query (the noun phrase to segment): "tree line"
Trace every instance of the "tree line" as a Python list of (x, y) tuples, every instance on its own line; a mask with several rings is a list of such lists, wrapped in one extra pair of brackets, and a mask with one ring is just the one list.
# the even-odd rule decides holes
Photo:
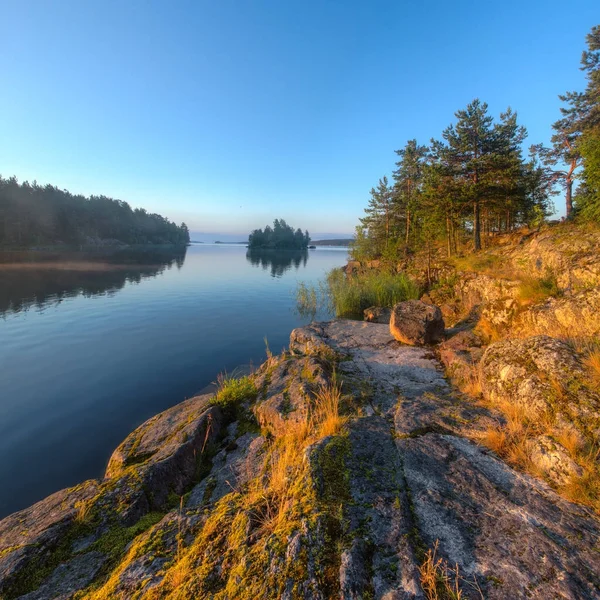
[(256, 229), (249, 235), (248, 246), (253, 249), (306, 249), (310, 242), (310, 236), (308, 231), (303, 232), (299, 228), (295, 230), (282, 219), (275, 219), (271, 228), (268, 224), (264, 229)]
[(134, 209), (126, 202), (103, 196), (89, 196), (75, 195), (51, 185), (41, 186), (34, 182), (19, 183), (15, 176), (4, 180), (0, 175), (0, 247), (30, 247), (34, 246), (64, 244), (76, 246), (97, 244), (107, 240), (134, 245), (156, 244), (185, 245), (189, 243), (189, 231), (185, 223), (177, 225), (161, 215), (149, 213), (143, 208)]
[[(443, 131), (440, 139), (432, 139), (429, 145), (422, 145), (415, 139), (410, 140), (398, 151), (391, 182), (385, 175), (371, 191), (368, 205), (356, 231), (352, 252), (356, 259), (379, 257), (394, 259), (399, 253), (443, 241), (448, 256), (455, 254), (467, 236), (471, 239), (470, 247), (476, 251), (481, 249), (486, 237), (495, 233), (510, 231), (521, 225), (538, 226), (554, 212), (552, 197), (559, 192), (556, 187), (564, 188), (567, 218), (600, 221), (600, 26), (595, 26), (587, 37), (588, 49), (583, 52), (581, 69), (586, 73), (587, 86), (584, 92), (571, 92), (559, 97), (566, 105), (561, 109), (562, 118), (552, 125), (554, 131), (549, 148), (535, 143), (524, 156), (523, 148), (528, 132), (517, 120), (517, 114), (509, 108), (497, 118), (490, 114), (486, 103), (476, 99), (455, 113), (456, 120)], [(579, 183), (575, 194), (572, 186), (577, 179)]]

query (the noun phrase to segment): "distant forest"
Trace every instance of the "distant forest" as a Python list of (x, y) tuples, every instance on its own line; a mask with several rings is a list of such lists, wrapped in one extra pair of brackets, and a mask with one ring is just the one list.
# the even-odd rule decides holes
[(100, 245), (110, 242), (134, 245), (159, 244), (182, 246), (189, 243), (189, 231), (184, 222), (179, 226), (160, 215), (149, 213), (144, 209), (134, 209), (126, 202), (103, 196), (89, 196), (75, 195), (51, 185), (41, 186), (36, 183), (19, 183), (15, 176), (5, 180), (0, 175), (0, 247), (27, 247), (62, 244), (73, 245)]
[(306, 249), (310, 242), (309, 232), (302, 233), (301, 229), (295, 230), (287, 224), (285, 220), (281, 219), (275, 219), (272, 228), (267, 225), (264, 230), (260, 229), (254, 230), (249, 236), (248, 244), (249, 248), (258, 249)]

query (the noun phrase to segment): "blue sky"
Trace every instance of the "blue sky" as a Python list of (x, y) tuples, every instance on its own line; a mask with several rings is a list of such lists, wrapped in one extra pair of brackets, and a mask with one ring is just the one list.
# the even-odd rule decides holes
[(163, 214), (176, 221), (185, 220), (193, 231), (243, 234), (280, 216), (312, 233), (351, 233), (379, 177), (392, 171), (396, 150), (413, 136), (425, 144), (453, 120), (453, 113), (477, 96), (486, 101), (495, 115), (510, 105), (530, 132), (528, 143), (548, 141), (560, 104), (556, 94), (585, 85), (578, 64), (586, 34), (600, 19), (596, 1), (460, 2), (427, 1), (275, 0), (162, 1), (156, 0), (0, 0), (0, 15), (3, 25), (0, 40), (0, 174), (57, 185), (77, 193), (102, 193)]

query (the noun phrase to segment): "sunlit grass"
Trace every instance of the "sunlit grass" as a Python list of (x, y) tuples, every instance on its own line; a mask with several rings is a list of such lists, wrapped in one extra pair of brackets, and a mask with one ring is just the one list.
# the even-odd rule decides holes
[(529, 277), (522, 278), (518, 295), (522, 304), (527, 305), (540, 303), (549, 298), (561, 295), (561, 291), (558, 285), (556, 277), (550, 273), (541, 278)]

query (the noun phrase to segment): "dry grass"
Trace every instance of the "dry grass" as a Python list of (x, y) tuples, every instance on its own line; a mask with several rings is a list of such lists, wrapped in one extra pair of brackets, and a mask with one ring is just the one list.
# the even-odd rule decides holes
[(520, 277), (521, 281), (518, 295), (521, 305), (526, 306), (540, 303), (551, 297), (556, 297), (561, 295), (561, 291), (558, 285), (555, 275), (551, 273), (547, 273), (546, 277), (538, 278), (528, 276)]
[(475, 590), (480, 597), (484, 597), (476, 580), (470, 581), (466, 580), (460, 576), (458, 564), (452, 567), (443, 559), (436, 556), (438, 547), (438, 543), (436, 540), (433, 550), (429, 550), (422, 564), (419, 569), (421, 586), (428, 600), (461, 600), (466, 598), (460, 586), (466, 585)]
[(539, 435), (553, 433), (554, 418), (548, 413), (541, 414), (523, 405), (505, 401), (495, 404), (495, 408), (499, 409), (504, 416), (505, 422), (489, 426), (482, 435), (480, 441), (489, 448), (512, 465), (537, 476), (541, 476), (532, 459), (532, 440)]
[(490, 320), (482, 316), (478, 321), (476, 326), (475, 331), (481, 335), (486, 344), (494, 343), (505, 337), (505, 331), (500, 327), (491, 322)]
[(261, 533), (271, 533), (284, 525), (290, 508), (294, 502), (297, 482), (303, 479), (303, 472), (306, 467), (304, 453), (307, 446), (327, 436), (341, 435), (348, 417), (340, 415), (340, 407), (343, 401), (342, 384), (334, 378), (328, 386), (321, 386), (315, 395), (310, 412), (301, 419), (288, 422), (284, 431), (275, 437), (265, 476), (254, 481), (249, 492), (249, 503), (261, 507), (255, 515), (260, 524)]
[[(559, 425), (551, 413), (536, 413), (522, 405), (516, 405), (509, 402), (503, 402), (495, 405), (505, 416), (505, 422), (491, 425), (481, 434), (479, 441), (513, 466), (534, 476), (547, 479), (546, 475), (532, 459), (532, 452), (536, 438), (542, 435), (548, 435), (564, 448), (568, 454), (583, 470), (583, 476), (574, 475), (565, 483), (557, 486), (553, 481), (548, 481), (562, 495), (570, 501), (587, 505), (600, 512), (600, 444), (589, 444), (575, 429)], [(565, 394), (565, 390), (559, 382), (551, 381), (557, 393)]]
[(328, 386), (323, 386), (316, 392), (313, 413), (313, 418), (318, 424), (320, 437), (334, 435), (338, 435), (346, 422), (347, 418), (340, 415), (340, 407), (342, 403), (342, 385), (334, 377), (332, 383)]
[(482, 395), (482, 388), (479, 376), (476, 365), (475, 364), (466, 377), (460, 389), (466, 394), (474, 398), (480, 398)]
[(83, 500), (81, 501), (77, 501), (74, 506), (75, 510), (75, 514), (74, 519), (76, 523), (82, 524), (86, 523), (91, 516), (92, 512), (93, 505), (93, 501), (87, 500)]
[(596, 346), (589, 349), (584, 355), (583, 362), (590, 374), (592, 380), (596, 386), (600, 386), (600, 346)]

